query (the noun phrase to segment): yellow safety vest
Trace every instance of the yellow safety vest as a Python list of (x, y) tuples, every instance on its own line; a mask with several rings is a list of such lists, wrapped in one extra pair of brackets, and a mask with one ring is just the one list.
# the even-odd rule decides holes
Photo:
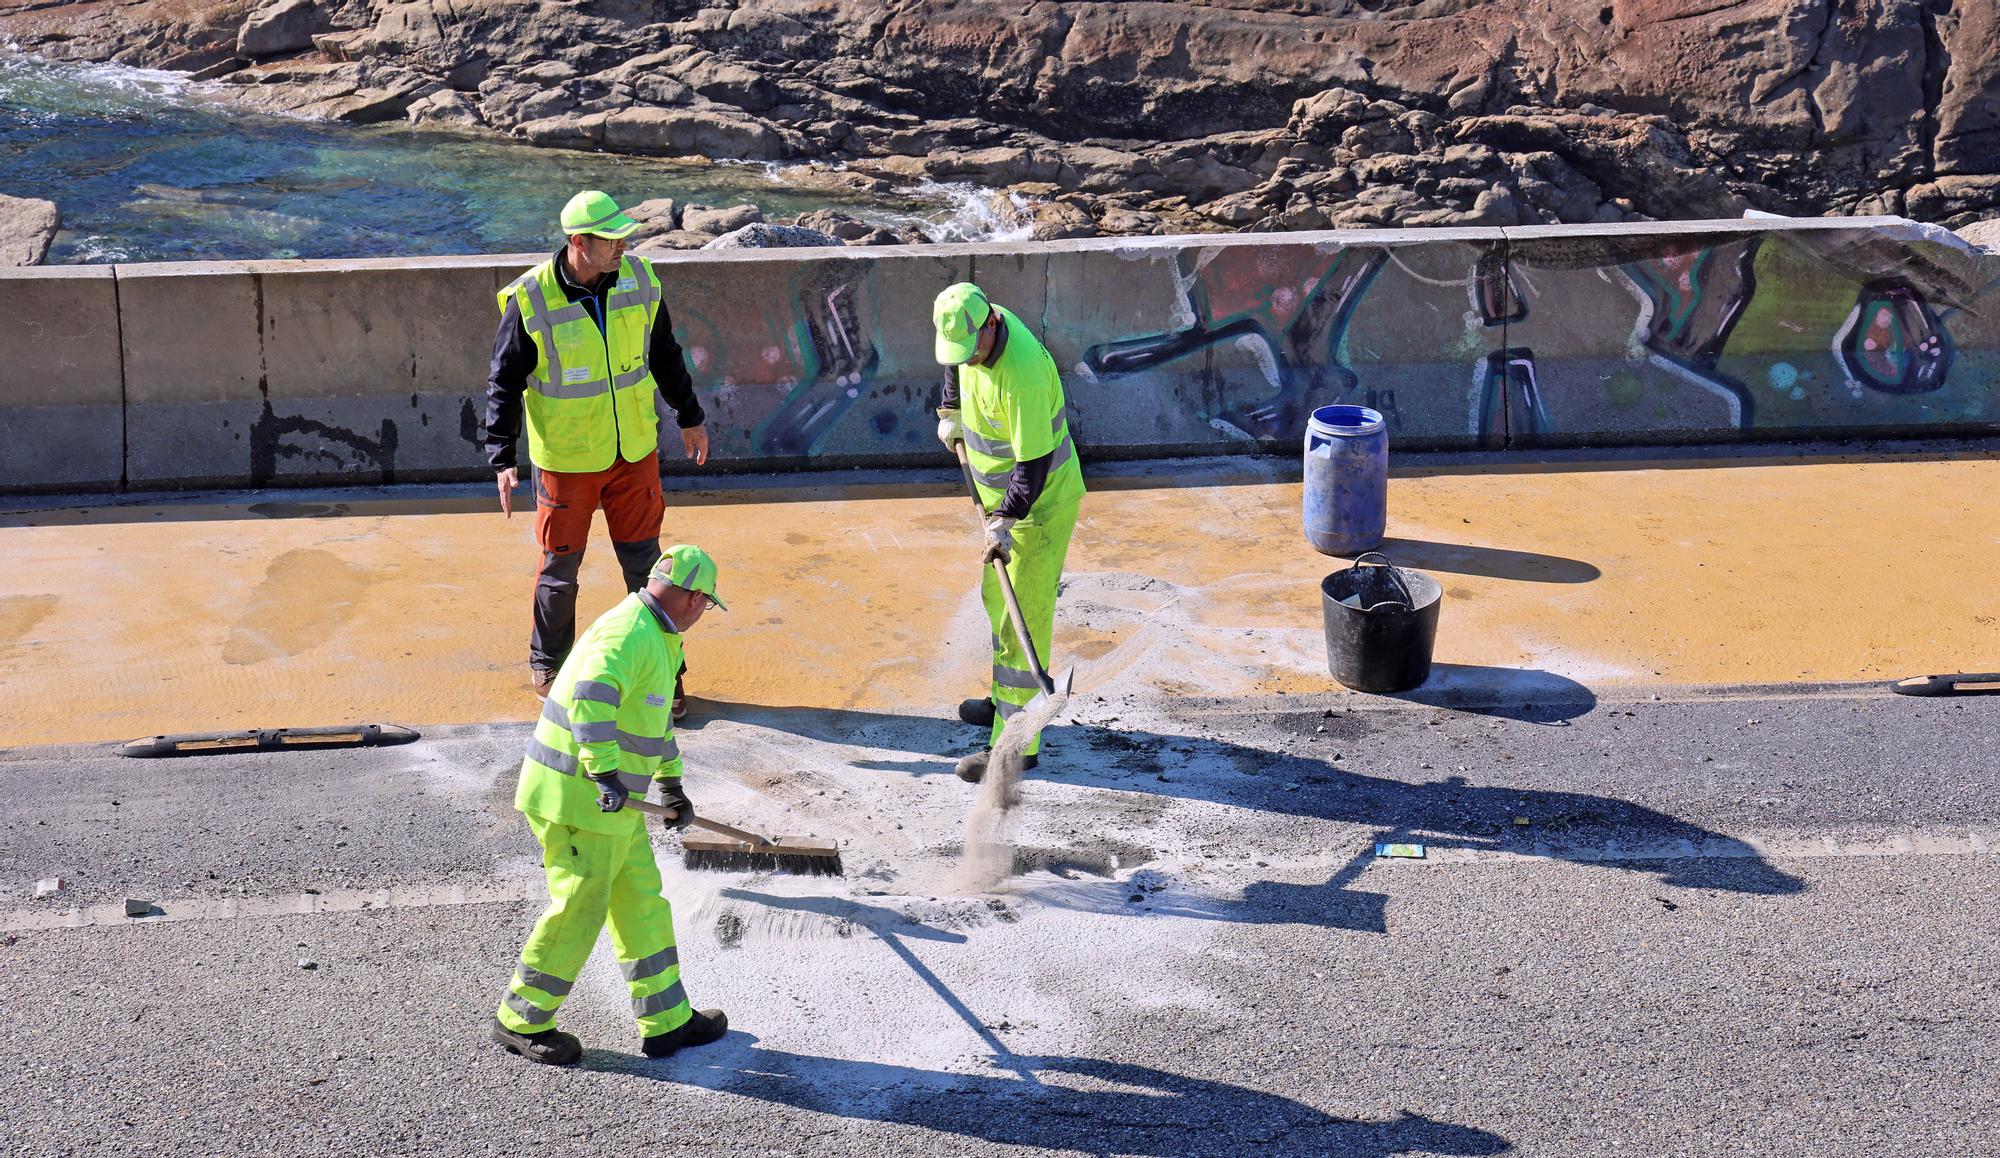
[(556, 822), (593, 831), (622, 832), (639, 823), (636, 809), (606, 814), (597, 808), (598, 787), (587, 777), (613, 771), (631, 794), (644, 796), (654, 778), (678, 778), (684, 770), (671, 720), (671, 695), (684, 656), (680, 635), (667, 631), (639, 593), (630, 594), (584, 631), (554, 679), (522, 765), (515, 801), (516, 809)]
[(570, 301), (561, 286), (552, 256), (498, 292), (503, 315), (510, 300), (516, 302), (526, 331), (538, 350), (538, 361), (524, 392), (529, 457), (536, 466), (552, 471), (581, 473), (607, 470), (618, 456), (633, 463), (658, 449), (655, 383), (647, 360), (661, 299), (659, 278), (647, 260), (629, 255), (622, 258), (615, 286), (608, 296), (605, 324), (601, 330), (584, 305)]
[(1016, 463), (1054, 454), (1038, 506), (1078, 502), (1085, 491), (1080, 466), (1067, 425), (1065, 394), (1053, 359), (1024, 323), (1004, 307), (994, 306), (1007, 332), (997, 364), (989, 366), (962, 365), (956, 368), (967, 458), (984, 509), (990, 512), (1000, 506)]

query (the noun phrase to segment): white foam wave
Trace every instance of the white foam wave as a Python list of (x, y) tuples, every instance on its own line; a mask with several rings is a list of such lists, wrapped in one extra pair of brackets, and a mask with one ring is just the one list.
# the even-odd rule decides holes
[(113, 114), (156, 110), (162, 103), (179, 103), (211, 86), (206, 82), (195, 82), (185, 73), (107, 63), (77, 63), (53, 61), (14, 48), (12, 55), (0, 57), (0, 103), (48, 112)]
[(917, 197), (941, 202), (948, 208), (942, 218), (930, 218), (928, 232), (939, 241), (1026, 241), (1031, 235), (1033, 201), (1014, 193), (993, 190), (966, 183), (941, 183), (925, 181), (911, 190)]

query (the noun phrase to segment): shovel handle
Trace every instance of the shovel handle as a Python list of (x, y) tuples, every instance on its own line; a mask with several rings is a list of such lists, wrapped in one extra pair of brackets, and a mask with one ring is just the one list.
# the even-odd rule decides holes
[[(1028, 657), (1031, 670), (1046, 694), (1055, 691), (1053, 682), (1042, 666), (1004, 564), (1000, 559), (994, 559), (991, 564), (996, 574), (1011, 621)], [(968, 492), (983, 521), (987, 513), (979, 496), (966, 455), (963, 442), (955, 442), (953, 446)]]
[[(766, 837), (719, 822), (696, 816), (690, 821), (692, 825), (757, 846), (770, 846), (773, 842)], [(669, 821), (678, 819), (679, 814), (676, 809), (634, 796), (627, 799), (626, 806), (645, 814), (656, 816)]]

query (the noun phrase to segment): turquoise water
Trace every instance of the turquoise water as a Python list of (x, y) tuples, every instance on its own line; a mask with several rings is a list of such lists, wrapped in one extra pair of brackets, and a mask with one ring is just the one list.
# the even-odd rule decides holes
[(977, 189), (934, 185), (905, 195), (869, 196), (790, 188), (771, 167), (735, 164), (701, 165), (518, 145), (472, 136), (391, 126), (358, 126), (243, 113), (222, 102), (215, 85), (189, 83), (182, 75), (109, 66), (55, 65), (0, 49), (0, 193), (53, 200), (64, 222), (47, 260), (52, 263), (512, 253), (554, 248), (559, 205), (578, 188), (602, 188), (625, 204), (659, 196), (719, 205), (753, 201), (771, 218), (827, 207), (887, 225), (922, 223), (940, 240), (988, 237), (993, 227)]

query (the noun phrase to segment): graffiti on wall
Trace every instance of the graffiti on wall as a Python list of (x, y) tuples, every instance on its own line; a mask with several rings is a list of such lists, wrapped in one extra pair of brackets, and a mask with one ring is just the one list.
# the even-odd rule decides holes
[[(1377, 406), (1398, 434), (1501, 445), (1591, 431), (1896, 426), (1983, 419), (1986, 383), (1951, 373), (1961, 350), (1951, 324), (1983, 290), (1955, 284), (1905, 247), (1855, 243), (1859, 231), (1827, 239), (1776, 232), (1722, 235), (1706, 245), (1677, 238), (1582, 238), (1510, 255), (1502, 245), (1470, 246), (1457, 276), (1418, 276), (1392, 249), (1363, 245), (1330, 253), (1311, 245), (1230, 246), (1182, 251), (1168, 286), (1181, 320), (1171, 330), (1091, 338), (1078, 367), (1102, 389), (1142, 371), (1166, 371), (1190, 383), (1184, 391), (1216, 428), (1279, 444), (1297, 439), (1312, 408), (1337, 401)], [(1454, 309), (1462, 313), (1468, 404), (1409, 423), (1413, 402), (1453, 387), (1432, 377), (1429, 362), (1352, 357), (1348, 342), (1358, 333), (1424, 325)], [(1239, 398), (1246, 364), (1261, 371), (1262, 395)], [(1385, 407), (1398, 390), (1406, 406)]]
[(702, 395), (719, 397), (750, 420), (742, 450), (759, 457), (799, 458), (812, 456), (869, 391), (884, 364), (873, 292), (873, 267), (867, 264), (818, 262), (800, 265), (782, 297), (725, 328), (712, 323), (697, 304), (675, 311), (687, 359)]
[(1302, 430), (1311, 409), (1353, 391), (1360, 378), (1341, 358), (1342, 341), (1354, 310), (1387, 260), (1384, 249), (1344, 248), (1329, 256), (1310, 246), (1259, 246), (1183, 250), (1178, 256), (1175, 281), (1176, 311), (1187, 324), (1168, 332), (1103, 342), (1086, 348), (1082, 363), (1098, 380), (1113, 380), (1187, 359), (1222, 343), (1238, 342), (1257, 360), (1265, 390), (1253, 398), (1228, 397), (1207, 417), (1212, 426), (1258, 440), (1287, 438)]
[[(1049, 282), (1045, 340), (1065, 371), (1079, 443), (1101, 446), (1183, 445), (1206, 438), (1282, 445), (1298, 439), (1312, 408), (1345, 401), (1379, 409), (1399, 437), (1499, 447), (1609, 432), (1698, 431), (1917, 425), (1980, 418), (1985, 385), (1953, 370), (1962, 348), (1952, 326), (1979, 289), (1943, 291), (1906, 246), (1805, 240), (1784, 231), (1743, 230), (1701, 239), (1638, 235), (1561, 237), (1536, 246), (1447, 240), (1329, 246), (1322, 242), (1189, 246), (1138, 264), (1121, 255), (1118, 313), (1167, 319), (1155, 329), (1107, 333), (1076, 321), (1103, 310), (1066, 311), (1062, 279)], [(759, 273), (761, 290), (729, 285), (714, 304), (694, 293), (675, 303), (699, 387), (731, 421), (716, 442), (725, 456), (801, 460), (930, 454), (927, 416), (940, 376), (928, 360), (927, 289), (905, 292), (919, 270), (899, 263), (817, 259)]]

